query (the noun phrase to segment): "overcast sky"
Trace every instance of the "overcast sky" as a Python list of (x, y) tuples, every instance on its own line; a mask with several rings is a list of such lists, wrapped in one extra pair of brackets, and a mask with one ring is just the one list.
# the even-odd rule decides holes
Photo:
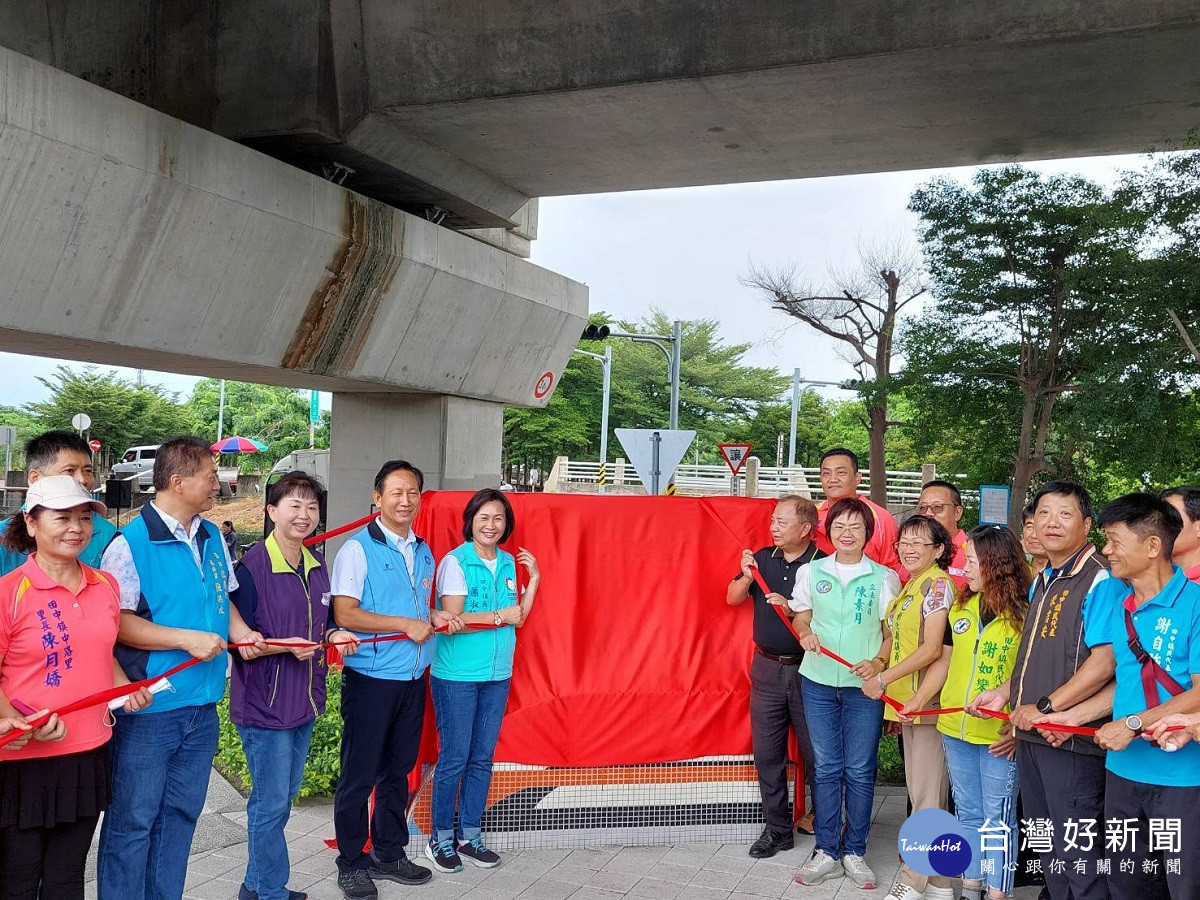
[[(914, 187), (941, 173), (966, 181), (976, 170), (962, 168), (670, 190), (541, 199), (538, 239), (533, 244), (532, 261), (590, 285), (590, 307), (623, 319), (639, 319), (655, 306), (672, 318), (714, 318), (721, 322), (720, 336), (727, 343), (751, 343), (746, 362), (787, 372), (799, 367), (807, 378), (838, 381), (854, 376), (853, 370), (836, 355), (833, 344), (771, 309), (738, 281), (752, 262), (775, 267), (796, 264), (815, 282), (823, 280), (830, 265), (842, 267), (857, 260), (859, 244), (904, 237), (915, 242), (916, 219), (905, 208)], [(47, 398), (48, 393), (35, 377), (51, 373), (60, 360), (0, 353), (6, 386), (4, 402), (13, 406)], [(1040, 170), (1077, 172), (1107, 184), (1122, 171), (1142, 165), (1146, 157), (1128, 156), (1037, 163)], [(188, 397), (197, 378), (146, 371), (145, 379)], [(124, 377), (134, 380), (135, 371), (116, 369)]]

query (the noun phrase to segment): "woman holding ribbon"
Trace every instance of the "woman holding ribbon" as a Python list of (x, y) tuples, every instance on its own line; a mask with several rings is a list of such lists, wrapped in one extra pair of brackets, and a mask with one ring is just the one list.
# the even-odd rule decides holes
[[(795, 880), (810, 886), (844, 874), (860, 888), (873, 889), (877, 880), (864, 859), (872, 811), (883, 703), (864, 694), (863, 684), (884, 672), (892, 640), (885, 613), (901, 588), (896, 573), (864, 556), (864, 548), (874, 532), (875, 516), (861, 499), (850, 497), (835, 502), (827, 518), (827, 531), (835, 554), (806, 564), (797, 572), (791, 604), (796, 630), (806, 653), (800, 668), (804, 707), (817, 763), (814, 788), (816, 847), (812, 856), (801, 868)], [(829, 650), (850, 664), (849, 668), (828, 655)]]
[[(997, 828), (1007, 826), (1009, 835), (1016, 835), (1016, 806), (1019, 783), (1015, 758), (1015, 743), (1002, 719), (977, 718), (962, 711), (974, 698), (1006, 681), (1011, 676), (1027, 610), (1030, 575), (1023, 548), (1010, 530), (997, 526), (984, 526), (971, 531), (966, 551), (967, 593), (952, 605), (944, 631), (942, 658), (930, 670), (901, 714), (902, 721), (940, 695), (940, 708), (956, 710), (937, 716), (937, 728), (942, 737), (957, 814), (967, 834), (976, 834), (988, 820)], [(1012, 840), (983, 851), (980, 841), (973, 850), (971, 866), (964, 875), (963, 900), (981, 900), (985, 890), (990, 900), (1002, 900), (1012, 891), (1014, 876), (1008, 865), (1016, 858)], [(985, 875), (983, 861), (987, 857), (992, 863)]]
[(329, 626), (330, 574), (323, 556), (302, 544), (318, 527), (321, 486), (311, 477), (298, 471), (285, 475), (270, 488), (266, 513), (274, 526), (266, 539), (251, 546), (236, 567), (238, 587), (230, 596), (248, 627), (262, 634), (268, 646), (261, 656), (248, 661), (234, 654), (230, 692), (230, 717), (240, 734), (253, 786), (247, 807), (249, 856), (238, 900), (294, 900), (305, 895), (287, 890), (290, 864), (284, 830), (300, 785), (316, 718), (325, 710), (327, 669), (321, 640), (333, 641), (344, 655), (354, 653), (358, 646), (352, 633)]
[[(80, 900), (84, 895), (84, 865), (97, 822), (110, 801), (109, 752), (111, 717), (104, 703), (61, 715), (47, 713), (129, 681), (113, 657), (120, 612), (117, 586), (110, 575), (78, 562), (92, 535), (92, 511), (104, 515), (107, 510), (70, 476), (46, 476), (29, 487), (23, 513), (13, 518), (2, 539), (12, 553), (30, 554), (23, 564), (0, 580), (0, 721), (39, 723), (0, 750), (0, 895), (15, 900)], [(128, 695), (123, 706), (130, 711), (146, 707), (152, 699), (144, 687)]]
[[(955, 586), (947, 570), (956, 549), (945, 527), (930, 516), (914, 515), (900, 526), (897, 550), (901, 561), (912, 577), (888, 607), (887, 623), (892, 635), (888, 669), (863, 683), (863, 692), (873, 699), (881, 699), (884, 693), (900, 703), (907, 703), (916, 693), (929, 667), (941, 658), (948, 611), (955, 598)], [(895, 709), (885, 705), (884, 714), (890, 733), (897, 733), (903, 743), (906, 784), (913, 812), (926, 809), (946, 809), (949, 788), (945, 754), (935, 718), (929, 717), (902, 723)], [(955, 900), (952, 878), (920, 874), (903, 863), (891, 896), (903, 900)]]
[[(493, 756), (509, 694), (517, 629), (525, 622), (536, 597), (541, 574), (532, 552), (520, 547), (516, 556), (499, 548), (512, 534), (516, 522), (510, 502), (503, 492), (491, 488), (477, 491), (463, 510), (463, 543), (440, 561), (436, 583), (439, 609), (460, 615), (466, 628), (456, 634), (439, 634), (431, 674), (431, 688), (440, 743), (432, 797), (433, 834), (424, 852), (439, 872), (460, 872), (462, 855), (481, 868), (498, 866), (501, 858), (481, 841), (481, 822), (491, 778)], [(517, 589), (517, 562), (527, 570), (528, 585), (522, 596)]]

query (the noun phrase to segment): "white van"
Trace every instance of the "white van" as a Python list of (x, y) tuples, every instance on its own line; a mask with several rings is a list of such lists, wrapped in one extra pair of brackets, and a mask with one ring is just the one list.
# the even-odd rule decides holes
[(140, 490), (147, 490), (152, 489), (153, 467), (156, 454), (159, 445), (147, 445), (129, 448), (112, 468), (112, 477), (125, 478), (135, 474), (139, 475), (137, 483)]

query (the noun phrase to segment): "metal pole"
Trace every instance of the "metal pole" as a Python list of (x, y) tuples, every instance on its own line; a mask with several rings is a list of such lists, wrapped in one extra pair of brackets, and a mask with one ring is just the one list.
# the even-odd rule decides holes
[(800, 368), (795, 368), (793, 373), (791, 414), (790, 425), (790, 438), (788, 460), (788, 467), (795, 467), (796, 451), (797, 421), (800, 402)]
[[(600, 446), (601, 465), (607, 465), (607, 446), (609, 427), (609, 417), (611, 378), (611, 346), (606, 345), (602, 362), (603, 368), (602, 411)], [(598, 489), (599, 494), (604, 494), (606, 490), (605, 485), (601, 484)]]
[(678, 412), (680, 396), (681, 340), (681, 320), (675, 320), (673, 324), (673, 352), (671, 364), (671, 390), (669, 428), (673, 430), (678, 427)]
[(660, 494), (660, 449), (661, 439), (660, 432), (656, 431), (651, 435), (652, 450), (651, 495), (656, 496)]
[(217, 428), (217, 441), (219, 442), (223, 436), (223, 415), (225, 404), (225, 395), (226, 383), (225, 379), (220, 379), (219, 410)]

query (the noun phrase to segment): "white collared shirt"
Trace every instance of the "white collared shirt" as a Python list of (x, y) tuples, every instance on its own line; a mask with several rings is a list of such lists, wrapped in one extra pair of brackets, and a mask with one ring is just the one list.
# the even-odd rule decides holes
[[(341, 595), (361, 600), (367, 575), (367, 562), (365, 552), (361, 544), (356, 540), (348, 540), (342, 546), (335, 557), (331, 572), (330, 595)], [(414, 578), (415, 564), (415, 550), (417, 538), (411, 528), (407, 536), (402, 536), (389, 528), (384, 524), (381, 517), (377, 516), (374, 520), (387, 539), (403, 556), (407, 569), (407, 576), (411, 582)]]
[[(140, 578), (127, 539), (119, 532), (103, 553), (100, 568), (116, 577), (120, 588), (120, 605), (122, 610), (137, 611), (141, 594)], [(199, 574), (203, 577), (200, 544), (198, 537), (202, 520), (202, 516), (195, 515), (187, 527), (164, 511), (151, 500), (150, 505), (176, 540), (188, 545)], [(227, 588), (230, 593), (239, 587), (225, 540), (220, 541), (228, 573)]]

